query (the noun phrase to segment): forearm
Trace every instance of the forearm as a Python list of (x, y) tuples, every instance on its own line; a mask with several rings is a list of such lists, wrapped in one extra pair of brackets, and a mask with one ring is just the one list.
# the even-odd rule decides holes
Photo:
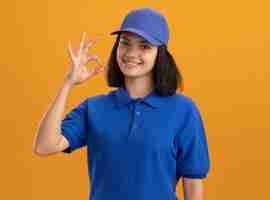
[(186, 200), (203, 200), (203, 183), (201, 179), (195, 179), (183, 178), (183, 182), (184, 198)]
[(57, 144), (60, 138), (60, 128), (62, 117), (65, 107), (68, 95), (72, 87), (69, 83), (64, 83), (60, 89), (56, 97), (45, 114), (40, 122), (37, 133), (34, 139), (33, 147), (33, 151), (39, 153), (50, 152)]

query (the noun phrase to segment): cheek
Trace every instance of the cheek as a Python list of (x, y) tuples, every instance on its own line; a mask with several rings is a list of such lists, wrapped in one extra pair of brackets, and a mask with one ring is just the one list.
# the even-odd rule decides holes
[(122, 52), (118, 47), (116, 54), (116, 59), (119, 65), (120, 62), (121, 64), (121, 59), (120, 59), (122, 56)]
[(117, 49), (117, 53), (115, 54), (117, 54), (117, 58), (122, 58), (125, 52), (126, 51), (122, 48), (118, 47)]
[(152, 65), (155, 64), (156, 58), (157, 57), (156, 53), (153, 53), (148, 55), (145, 57), (145, 61), (146, 59), (148, 63)]

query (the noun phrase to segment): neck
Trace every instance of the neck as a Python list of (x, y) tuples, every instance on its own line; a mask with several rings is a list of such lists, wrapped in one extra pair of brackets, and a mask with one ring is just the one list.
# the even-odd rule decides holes
[(138, 98), (143, 98), (143, 97), (148, 95), (154, 89), (154, 85), (153, 80), (149, 78), (150, 79), (140, 78), (136, 78), (134, 79), (126, 79), (125, 82), (125, 86), (128, 92), (129, 96), (135, 99)]

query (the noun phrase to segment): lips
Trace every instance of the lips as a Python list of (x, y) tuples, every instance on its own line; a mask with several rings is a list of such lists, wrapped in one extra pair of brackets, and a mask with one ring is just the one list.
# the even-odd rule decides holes
[(128, 61), (124, 60), (124, 62), (126, 65), (135, 67), (141, 64), (140, 62)]

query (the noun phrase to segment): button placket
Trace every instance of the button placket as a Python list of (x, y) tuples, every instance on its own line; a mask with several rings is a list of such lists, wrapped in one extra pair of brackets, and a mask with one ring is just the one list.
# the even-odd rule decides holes
[(130, 132), (130, 136), (134, 136), (137, 130), (139, 124), (141, 112), (140, 110), (139, 101), (135, 101), (133, 105), (131, 106), (133, 106), (133, 110), (132, 115), (133, 119), (131, 128)]

